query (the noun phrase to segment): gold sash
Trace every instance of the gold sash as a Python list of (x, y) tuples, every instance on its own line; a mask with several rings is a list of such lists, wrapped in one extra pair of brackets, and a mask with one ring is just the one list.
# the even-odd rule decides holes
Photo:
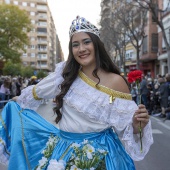
[(104, 86), (99, 84), (96, 87), (96, 82), (95, 82), (88, 77), (80, 70), (79, 71), (79, 77), (85, 82), (92, 87), (109, 95), (109, 103), (112, 103), (115, 99), (116, 98), (120, 98), (130, 100), (132, 100), (132, 98), (131, 94), (129, 94), (117, 91)]

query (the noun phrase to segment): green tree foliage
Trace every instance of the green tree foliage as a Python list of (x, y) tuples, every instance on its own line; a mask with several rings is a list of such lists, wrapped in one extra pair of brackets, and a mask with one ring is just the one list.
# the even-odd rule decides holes
[(14, 76), (21, 75), (21, 64), (17, 63), (13, 63), (10, 61), (9, 61), (5, 63), (3, 70), (3, 74), (5, 75), (9, 75)]
[(37, 77), (38, 78), (43, 78), (47, 76), (47, 73), (43, 72), (45, 71), (40, 70), (39, 72), (38, 70)]
[(29, 77), (33, 76), (34, 70), (32, 67), (28, 66), (26, 67), (22, 67), (21, 74), (23, 77), (28, 77), (29, 79)]
[(20, 56), (22, 52), (23, 54), (24, 49), (24, 45), (28, 45), (29, 44), (29, 40), (27, 34), (31, 29), (31, 23), (28, 15), (26, 11), (22, 10), (20, 10), (17, 6), (4, 4), (1, 4), (0, 7), (0, 59), (3, 60), (7, 61), (10, 60), (15, 63), (20, 62)]

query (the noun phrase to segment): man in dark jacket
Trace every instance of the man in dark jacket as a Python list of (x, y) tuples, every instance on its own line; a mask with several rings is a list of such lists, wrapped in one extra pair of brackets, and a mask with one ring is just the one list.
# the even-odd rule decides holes
[(158, 91), (160, 98), (160, 103), (162, 111), (160, 117), (166, 117), (165, 110), (168, 106), (168, 86), (166, 84), (164, 79), (163, 78), (159, 78), (158, 81), (160, 83), (160, 87), (159, 87)]
[(141, 103), (145, 105), (146, 108), (148, 108), (148, 97), (147, 99), (148, 95), (148, 91), (149, 93), (147, 86), (147, 81), (144, 76), (140, 84), (140, 89), (141, 99)]

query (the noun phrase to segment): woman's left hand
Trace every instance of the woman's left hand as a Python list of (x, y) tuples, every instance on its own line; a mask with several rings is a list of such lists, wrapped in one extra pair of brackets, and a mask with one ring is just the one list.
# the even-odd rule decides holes
[(139, 127), (141, 126), (142, 129), (146, 126), (149, 121), (149, 117), (151, 116), (148, 115), (148, 111), (147, 111), (145, 106), (142, 104), (141, 104), (138, 106), (139, 108), (135, 113), (133, 117), (133, 121), (132, 125), (133, 125), (135, 135), (137, 133), (139, 133)]

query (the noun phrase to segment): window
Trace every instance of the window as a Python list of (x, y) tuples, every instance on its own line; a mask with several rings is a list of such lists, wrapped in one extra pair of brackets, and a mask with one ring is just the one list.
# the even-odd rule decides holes
[(131, 60), (133, 57), (133, 52), (130, 52), (130, 56), (129, 56)]
[(27, 57), (27, 53), (23, 53), (23, 57)]
[(145, 36), (143, 42), (142, 49), (142, 53), (147, 53), (147, 36)]
[(31, 50), (32, 49), (35, 49), (35, 45), (30, 45)]
[(6, 5), (7, 4), (10, 4), (10, 0), (5, 0)]
[(35, 53), (31, 53), (31, 57), (35, 57)]
[(47, 28), (37, 28), (37, 32), (40, 33), (47, 33)]
[(35, 32), (35, 28), (31, 28), (31, 32)]
[(31, 37), (31, 41), (35, 41), (35, 37)]
[(22, 2), (22, 6), (27, 6), (27, 2)]
[(35, 62), (30, 62), (30, 65), (33, 66), (35, 65)]
[(127, 53), (126, 56), (126, 60), (129, 60), (129, 53)]
[[(167, 39), (168, 43), (170, 43), (170, 27), (166, 29), (165, 28), (165, 32)], [(166, 47), (164, 39), (163, 38), (162, 45), (162, 49), (165, 50), (166, 50)]]
[(39, 18), (45, 18), (46, 19), (47, 18), (47, 14), (45, 13), (40, 13), (38, 14)]
[(37, 5), (37, 9), (43, 10), (47, 10), (47, 6), (45, 5)]
[(31, 20), (31, 23), (34, 24), (35, 24), (35, 20)]
[(30, 12), (31, 17), (32, 16), (35, 16), (35, 12)]
[(14, 5), (18, 5), (18, 1), (14, 1), (14, 3), (13, 1)]
[(44, 38), (42, 37), (37, 39), (39, 40), (37, 41), (42, 42), (47, 42), (47, 38)]
[(47, 22), (38, 22), (38, 25), (41, 26), (47, 26)]
[(32, 7), (35, 7), (35, 3), (30, 3), (31, 8)]
[(158, 34), (154, 33), (153, 35), (152, 33), (152, 44), (151, 48), (152, 52), (158, 52)]
[(47, 50), (47, 46), (45, 45), (38, 45), (38, 49), (41, 51), (43, 51)]

